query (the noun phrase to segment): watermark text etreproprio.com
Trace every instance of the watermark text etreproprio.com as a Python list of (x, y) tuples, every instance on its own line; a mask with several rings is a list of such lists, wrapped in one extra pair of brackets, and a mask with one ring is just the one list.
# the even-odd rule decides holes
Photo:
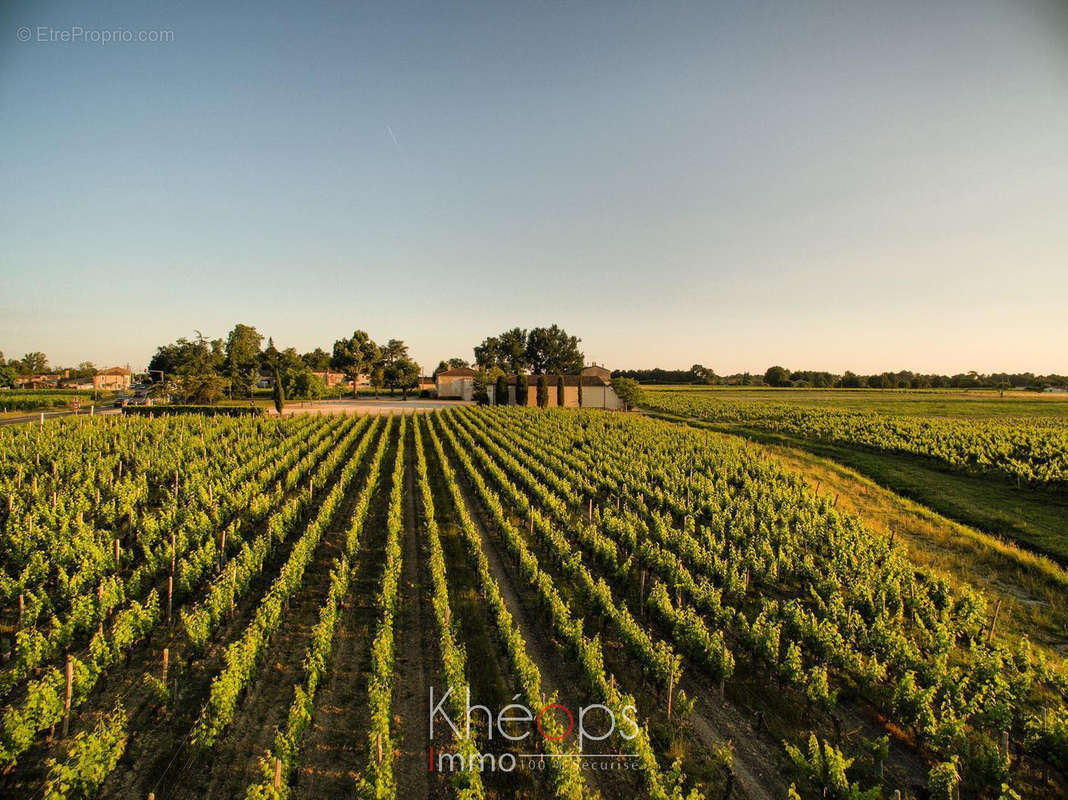
[(174, 31), (165, 29), (135, 30), (120, 27), (111, 29), (93, 28), (76, 25), (66, 27), (42, 26), (19, 26), (16, 31), (16, 38), (19, 42), (55, 44), (63, 43), (108, 45), (109, 44), (132, 44), (136, 43), (151, 44), (170, 43), (174, 41)]

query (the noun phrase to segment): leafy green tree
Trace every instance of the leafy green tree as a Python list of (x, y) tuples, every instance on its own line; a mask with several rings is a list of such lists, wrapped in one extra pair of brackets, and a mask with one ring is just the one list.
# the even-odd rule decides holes
[(375, 365), (370, 374), (370, 380), (374, 391), (374, 395), (377, 400), (380, 391), (385, 385), (385, 367), (381, 364)]
[(636, 380), (629, 378), (618, 377), (611, 380), (611, 385), (617, 396), (623, 402), (625, 410), (628, 410), (639, 402), (641, 394), (641, 389), (640, 385)]
[(527, 347), (528, 333), (525, 329), (516, 327), (502, 333), (497, 339), (499, 347), (498, 358), (498, 366), (513, 375), (530, 369), (526, 351)]
[(361, 330), (356, 330), (350, 338), (335, 341), (330, 362), (332, 367), (344, 373), (352, 381), (353, 397), (358, 395), (357, 381), (360, 375), (367, 374), (382, 357), (379, 347), (371, 340), (367, 333)]
[(274, 373), (273, 402), (277, 413), (281, 416), (285, 403), (285, 394), (282, 380), (280, 372), (276, 369)]
[(487, 337), (482, 343), (474, 348), (475, 363), (481, 368), (488, 369), (499, 364), (501, 357), (501, 345), (498, 337)]
[(577, 391), (578, 406), (581, 408), (583, 405), (583, 380), (581, 375), (578, 382), (578, 393)]
[(238, 323), (227, 336), (225, 351), (225, 372), (231, 383), (231, 397), (237, 396), (250, 397), (259, 377), (260, 347), (263, 337), (254, 327)]
[(392, 369), (397, 362), (408, 359), (408, 348), (402, 340), (391, 339), (381, 348), (378, 362), (384, 368), (385, 382), (390, 389), (390, 394), (394, 395), (394, 390), (401, 387), (395, 378), (398, 373)]
[(48, 372), (48, 361), (45, 354), (38, 351), (34, 351), (24, 355), (20, 363), (20, 371), (24, 374), (40, 374)]
[(563, 408), (565, 404), (566, 395), (565, 391), (564, 376), (561, 374), (557, 374), (557, 385), (556, 398), (557, 406)]
[(569, 335), (555, 324), (547, 328), (543, 327), (531, 329), (527, 337), (526, 356), (527, 362), (534, 374), (554, 373), (575, 374), (580, 373), (584, 363), (584, 356), (578, 348), (579, 338)]
[(790, 380), (790, 371), (781, 366), (772, 366), (767, 369), (764, 376), (764, 382), (768, 385), (774, 387), (779, 387), (788, 385)]
[(506, 405), (508, 402), (508, 387), (507, 378), (502, 374), (497, 377), (495, 387), (495, 405)]
[(544, 374), (539, 374), (537, 377), (536, 401), (539, 408), (546, 408), (548, 405), (548, 394), (547, 379)]
[(16, 369), (8, 364), (0, 363), (0, 387), (5, 388), (14, 388), (17, 375)]
[(207, 340), (200, 331), (195, 331), (195, 339), (191, 341), (183, 337), (178, 339), (174, 344), (159, 346), (148, 367), (154, 381), (166, 379), (179, 374), (188, 374), (206, 369), (222, 371), (225, 358), (224, 343), (222, 339)]
[(420, 366), (406, 356), (395, 360), (384, 368), (385, 380), (391, 391), (395, 388), (402, 390), (403, 399), (406, 400), (410, 390), (417, 386), (420, 374)]
[(315, 350), (301, 355), (301, 359), (311, 370), (318, 371), (326, 371), (330, 369), (330, 354), (326, 353), (322, 348), (317, 347)]
[(516, 381), (516, 403), (520, 406), (526, 406), (528, 403), (528, 380), (527, 376), (523, 374), (518, 374)]
[(286, 395), (291, 398), (305, 400), (321, 398), (324, 393), (325, 386), (321, 378), (308, 368), (294, 374), (286, 387)]

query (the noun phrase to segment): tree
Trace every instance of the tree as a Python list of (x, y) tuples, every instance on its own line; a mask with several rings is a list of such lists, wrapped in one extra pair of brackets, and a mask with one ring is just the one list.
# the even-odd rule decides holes
[(545, 374), (539, 374), (537, 378), (537, 384), (536, 397), (537, 407), (545, 409), (548, 405), (548, 395), (547, 380)]
[(497, 377), (495, 387), (495, 405), (506, 405), (508, 402), (508, 386), (506, 377), (502, 374)]
[[(70, 377), (79, 379), (90, 378), (97, 374), (98, 370), (92, 362), (87, 361), (83, 361), (76, 367), (70, 370)], [(0, 359), (0, 363), (2, 363), (2, 359)]]
[(564, 376), (561, 374), (557, 374), (557, 387), (556, 398), (557, 406), (563, 408), (565, 405), (565, 401), (566, 397), (565, 392)]
[(518, 374), (516, 380), (516, 403), (520, 406), (526, 406), (528, 403), (528, 380), (527, 376), (523, 374)]
[(374, 390), (374, 395), (377, 400), (380, 391), (385, 385), (385, 369), (381, 364), (377, 364), (372, 370), (370, 376), (370, 380)]
[(320, 348), (318, 346), (315, 350), (301, 355), (301, 359), (311, 370), (318, 371), (326, 371), (330, 369), (330, 355)]
[(149, 365), (149, 373), (154, 380), (165, 379), (178, 374), (201, 371), (205, 369), (222, 370), (225, 357), (223, 339), (207, 340), (200, 331), (195, 331), (196, 336), (194, 341), (190, 341), (183, 337), (178, 339), (174, 344), (159, 346)]
[(504, 332), (497, 338), (498, 344), (498, 366), (512, 374), (518, 374), (530, 368), (526, 353), (528, 334), (526, 330), (517, 327)]
[(15, 368), (3, 362), (2, 358), (0, 358), (0, 388), (14, 388), (17, 372)]
[(482, 343), (474, 348), (475, 364), (481, 368), (488, 369), (499, 364), (501, 353), (501, 346), (498, 337), (487, 337)]
[[(238, 323), (227, 337), (225, 351), (225, 372), (231, 382), (231, 398), (237, 394), (251, 398), (253, 389), (258, 380), (260, 347), (263, 337), (254, 327)], [(274, 350), (272, 341), (270, 349)]]
[(767, 385), (774, 387), (788, 386), (790, 378), (790, 371), (781, 366), (772, 366), (767, 369), (764, 376), (764, 380)]
[(20, 363), (20, 371), (24, 374), (41, 374), (48, 372), (48, 362), (45, 354), (38, 351), (34, 351), (24, 355)]
[(390, 388), (391, 396), (396, 388), (401, 388), (395, 379), (391, 379), (391, 375), (395, 376), (399, 373), (391, 372), (391, 368), (400, 361), (408, 359), (408, 348), (402, 340), (391, 339), (381, 349), (378, 361), (384, 369), (386, 385)]
[(617, 396), (623, 402), (625, 411), (639, 402), (641, 394), (640, 384), (636, 380), (629, 378), (618, 377), (611, 380), (611, 385)]
[(479, 405), (489, 405), (488, 387), (490, 382), (489, 371), (484, 368), (480, 368), (476, 373), (473, 380), (473, 400)]
[(402, 391), (403, 399), (407, 400), (409, 390), (417, 386), (420, 374), (420, 366), (406, 356), (396, 359), (384, 369), (386, 383), (391, 389), (398, 388)]
[(196, 340), (187, 348), (186, 359), (176, 369), (177, 374), (176, 387), (179, 398), (184, 402), (198, 404), (209, 404), (217, 402), (222, 396), (223, 383), (217, 371), (224, 361), (223, 344), (221, 339), (209, 340), (196, 330)]
[(579, 338), (569, 335), (556, 324), (546, 328), (534, 328), (528, 333), (526, 351), (526, 360), (534, 374), (554, 373), (569, 374), (577, 374), (581, 372), (584, 362), (584, 356), (578, 348)]
[(578, 406), (581, 408), (583, 405), (583, 379), (581, 375), (580, 375), (578, 383), (578, 393), (577, 391)]
[(366, 374), (381, 357), (379, 348), (369, 337), (367, 333), (361, 330), (356, 330), (350, 338), (335, 341), (331, 358), (331, 366), (341, 371), (351, 380), (353, 389), (353, 397), (358, 396), (357, 382), (360, 375)]
[(284, 407), (285, 399), (285, 394), (281, 376), (278, 370), (274, 370), (274, 384), (273, 399), (275, 408), (278, 414), (281, 415)]
[(293, 375), (292, 381), (286, 387), (286, 396), (296, 399), (317, 399), (323, 395), (325, 386), (321, 378), (308, 368)]

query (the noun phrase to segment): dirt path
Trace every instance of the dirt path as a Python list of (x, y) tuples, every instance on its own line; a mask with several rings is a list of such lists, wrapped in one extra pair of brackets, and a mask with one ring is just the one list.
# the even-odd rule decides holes
[(294, 799), (349, 798), (355, 796), (355, 785), (365, 764), (367, 752), (366, 732), (369, 728), (369, 710), (367, 692), (370, 664), (370, 648), (378, 615), (375, 605), (382, 571), (391, 468), (397, 445), (390, 443), (383, 454), (382, 473), (372, 499), (355, 564), (356, 571), (351, 580), (349, 595), (342, 604), (342, 612), (336, 632), (330, 670), (318, 690), (311, 723), (306, 732), (291, 793)]

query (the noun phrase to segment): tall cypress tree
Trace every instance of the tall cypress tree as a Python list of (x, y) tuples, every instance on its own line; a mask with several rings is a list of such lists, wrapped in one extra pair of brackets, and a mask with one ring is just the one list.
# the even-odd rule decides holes
[(546, 408), (548, 405), (548, 395), (547, 380), (544, 374), (538, 375), (536, 395), (538, 408)]
[(516, 401), (519, 406), (526, 406), (528, 403), (528, 377), (523, 374), (517, 375), (516, 390)]
[(557, 376), (557, 406), (562, 408), (565, 404), (565, 391), (564, 376), (561, 374)]
[(508, 401), (508, 387), (507, 380), (504, 375), (499, 375), (496, 381), (495, 390), (495, 405), (507, 405)]
[(279, 372), (276, 368), (274, 371), (274, 387), (273, 398), (275, 407), (278, 414), (281, 415), (284, 407), (285, 399), (284, 390)]

